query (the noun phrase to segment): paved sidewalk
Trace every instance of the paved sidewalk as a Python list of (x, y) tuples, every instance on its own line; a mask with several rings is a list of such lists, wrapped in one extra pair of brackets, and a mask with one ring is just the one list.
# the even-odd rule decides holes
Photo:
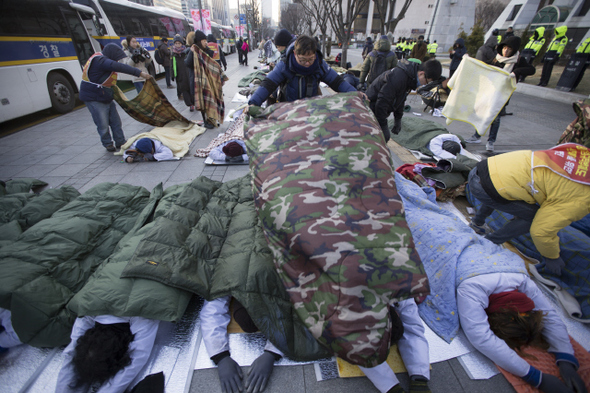
[[(194, 149), (206, 147), (210, 141), (230, 126), (226, 123), (219, 128), (207, 131), (192, 143), (189, 154), (179, 161), (127, 164), (122, 162), (122, 158), (106, 151), (102, 146), (89, 112), (84, 108), (36, 125), (0, 139), (0, 180), (21, 177), (31, 177), (46, 181), (52, 189), (68, 183), (83, 193), (95, 185), (104, 182), (119, 182), (142, 186), (150, 190), (160, 182), (165, 187), (190, 181), (201, 175), (224, 182), (248, 174), (248, 166), (232, 166), (210, 167), (204, 165), (204, 159), (193, 157)], [(514, 115), (503, 117), (493, 154), (522, 149), (544, 149), (554, 145), (565, 128), (575, 117), (571, 103), (581, 95), (569, 94), (561, 103), (541, 97), (546, 89), (529, 86), (516, 92), (507, 109)], [(317, 382), (313, 365), (276, 367), (265, 393), (284, 393), (286, 388), (290, 393), (353, 392), (377, 392), (367, 378), (339, 379)], [(457, 359), (433, 364), (430, 386), (433, 392), (512, 392), (512, 388), (502, 376), (498, 375), (488, 380), (476, 381), (470, 379)], [(238, 90), (237, 83), (242, 77), (253, 71), (257, 61), (257, 51), (250, 54), (250, 67), (238, 66), (236, 54), (226, 57), (230, 64), (227, 74), (230, 79), (224, 88), (226, 112), (237, 107), (231, 100)], [(221, 392), (216, 369), (194, 371), (189, 392)], [(164, 79), (157, 82), (173, 105), (188, 119), (198, 121), (202, 119), (199, 112), (192, 112), (177, 98), (175, 89), (166, 89)], [(118, 108), (127, 138), (138, 133), (150, 131), (153, 127), (135, 121)], [(418, 97), (410, 95), (408, 102), (413, 109), (404, 116), (422, 116), (444, 125), (445, 118), (435, 118), (423, 111), (424, 106)], [(467, 138), (474, 132), (469, 124), (455, 122), (448, 126), (449, 131)], [(472, 152), (485, 154), (485, 136), (481, 144), (467, 146)], [(360, 49), (349, 51), (350, 62), (360, 61)], [(399, 377), (404, 387), (408, 388), (408, 379), (403, 375)], [(127, 96), (134, 96), (136, 91), (130, 91)]]

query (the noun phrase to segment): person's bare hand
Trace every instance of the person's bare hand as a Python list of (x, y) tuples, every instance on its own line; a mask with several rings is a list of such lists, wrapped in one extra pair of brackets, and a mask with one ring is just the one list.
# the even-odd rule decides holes
[(140, 75), (140, 77), (141, 77), (147, 80), (147, 79), (151, 79), (152, 77), (149, 73), (145, 72), (142, 71)]

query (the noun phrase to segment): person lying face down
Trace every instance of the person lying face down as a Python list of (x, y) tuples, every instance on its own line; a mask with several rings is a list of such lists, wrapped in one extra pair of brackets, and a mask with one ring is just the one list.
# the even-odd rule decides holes
[[(222, 392), (227, 393), (237, 393), (242, 391), (243, 372), (237, 362), (231, 358), (227, 328), (231, 320), (229, 307), (231, 299), (229, 295), (209, 301), (205, 301), (200, 314), (203, 339), (208, 353), (211, 359), (217, 366)], [(248, 393), (258, 393), (264, 390), (271, 376), (275, 362), (284, 355), (268, 340), (263, 353), (254, 361), (245, 382), (245, 388)], [(234, 319), (246, 333), (253, 333), (259, 331), (243, 306), (234, 298)]]
[[(517, 376), (521, 377), (528, 383), (546, 393), (569, 392), (585, 393), (586, 389), (583, 381), (576, 371), (579, 366), (565, 326), (556, 312), (540, 291), (536, 285), (525, 273), (489, 273), (466, 279), (457, 287), (457, 306), (462, 329), (471, 343), (481, 352), (499, 366)], [(543, 373), (527, 363), (515, 352), (528, 345), (546, 349), (555, 356), (556, 362), (565, 385), (555, 376)]]
[(450, 134), (441, 134), (431, 139), (429, 143), (428, 148), (435, 156), (446, 159), (452, 158), (456, 158), (457, 154), (465, 154), (461, 141), (456, 135)]
[(146, 364), (153, 348), (159, 325), (159, 321), (136, 317), (117, 317), (109, 315), (77, 318), (72, 329), (71, 341), (64, 351), (64, 357), (61, 369), (59, 373), (55, 393), (86, 391), (91, 388), (96, 389), (96, 393), (124, 393)]
[[(429, 346), (425, 336), (425, 331), (414, 299), (407, 299), (390, 306), (390, 315), (392, 323), (391, 345), (397, 344), (402, 359), (410, 377), (410, 392), (430, 392), (428, 385), (430, 377)], [(370, 368), (358, 366), (381, 393), (403, 393), (404, 391), (392, 369), (386, 361), (374, 367)]]
[(238, 139), (234, 139), (226, 142), (216, 147), (209, 153), (209, 157), (215, 161), (224, 161), (234, 163), (245, 162), (246, 164), (249, 160), (247, 153), (246, 146), (242, 140)]
[[(471, 192), (482, 204), (471, 223), (471, 227), (479, 234), (484, 234), (486, 238), (496, 244), (500, 244), (519, 236), (529, 233), (549, 272), (559, 276), (565, 263), (560, 256), (560, 247), (557, 233), (563, 228), (581, 219), (590, 213), (590, 173), (587, 169), (590, 156), (590, 149), (572, 143), (557, 146), (552, 149), (534, 152), (527, 150), (516, 151), (495, 156), (482, 161), (470, 172), (468, 181)], [(493, 213), (494, 209), (512, 214), (514, 218), (501, 228), (485, 235), (484, 220)]]
[(155, 139), (146, 138), (142, 138), (135, 141), (124, 153), (124, 161), (128, 163), (147, 161), (160, 161), (173, 159), (174, 156), (171, 150), (159, 141)]

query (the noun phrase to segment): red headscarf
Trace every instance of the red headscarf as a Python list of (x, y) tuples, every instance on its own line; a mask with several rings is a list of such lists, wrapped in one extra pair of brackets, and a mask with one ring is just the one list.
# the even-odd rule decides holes
[(514, 310), (520, 313), (528, 312), (534, 309), (535, 305), (533, 301), (525, 294), (514, 290), (490, 295), (489, 300), (489, 305), (486, 311), (489, 314), (495, 312), (499, 312), (509, 310)]

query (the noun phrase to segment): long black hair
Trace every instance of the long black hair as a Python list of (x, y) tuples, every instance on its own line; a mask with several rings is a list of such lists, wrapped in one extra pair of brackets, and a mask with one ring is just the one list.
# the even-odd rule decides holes
[(72, 387), (77, 388), (86, 385), (102, 384), (112, 378), (121, 370), (131, 364), (131, 360), (129, 350), (129, 344), (133, 341), (134, 336), (131, 332), (129, 323), (103, 324), (96, 322), (94, 327), (86, 331), (77, 341), (75, 349), (74, 356), (72, 361), (75, 373), (75, 380)]

